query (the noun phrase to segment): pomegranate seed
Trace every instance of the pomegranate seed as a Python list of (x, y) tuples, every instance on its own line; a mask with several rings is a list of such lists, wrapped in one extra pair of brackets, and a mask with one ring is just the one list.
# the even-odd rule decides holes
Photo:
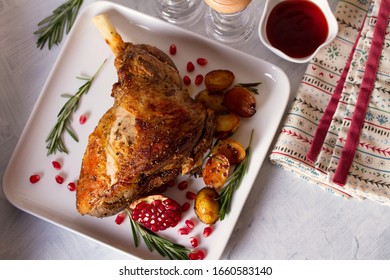
[(75, 191), (76, 187), (76, 186), (74, 182), (70, 182), (67, 187), (68, 187), (69, 191)]
[(206, 254), (204, 250), (198, 250), (196, 253), (198, 261), (199, 260), (203, 260), (205, 258)]
[(61, 164), (57, 161), (52, 161), (52, 165), (54, 168), (58, 170), (61, 169)]
[(188, 235), (190, 233), (190, 229), (187, 227), (182, 227), (184, 228), (179, 228), (178, 231), (179, 234), (182, 235)]
[(210, 236), (213, 231), (213, 228), (210, 226), (208, 226), (204, 228), (203, 232), (203, 236), (206, 237)]
[(183, 190), (187, 188), (188, 186), (188, 182), (187, 181), (183, 181), (179, 183), (178, 186), (179, 190)]
[(30, 177), (30, 182), (33, 184), (37, 183), (40, 179), (40, 175), (36, 174), (32, 175)]
[(185, 202), (181, 207), (181, 211), (184, 212), (188, 210), (189, 210), (190, 206), (190, 203), (189, 202)]
[(156, 232), (160, 230), (160, 229), (157, 225), (153, 224), (151, 225), (150, 226), (150, 230), (154, 232)]
[(194, 251), (190, 253), (189, 254), (189, 259), (192, 260), (202, 260), (204, 259), (206, 254), (205, 253), (203, 250), (197, 250), (199, 251)]
[(196, 252), (192, 252), (190, 253), (189, 254), (189, 259), (192, 260), (197, 260), (197, 256)]
[(87, 120), (87, 116), (84, 114), (80, 116), (79, 119), (79, 123), (81, 124), (85, 124)]
[(198, 247), (199, 243), (199, 242), (198, 238), (193, 236), (192, 238), (191, 236), (189, 240), (193, 248), (194, 246), (194, 248)]
[(154, 202), (153, 200), (151, 204), (154, 206), (161, 206), (162, 204), (161, 200), (154, 200)]
[(125, 214), (124, 213), (120, 213), (116, 216), (115, 223), (119, 225), (123, 222), (125, 218)]
[(169, 48), (169, 52), (171, 55), (175, 55), (177, 51), (177, 48), (175, 44), (171, 44)]
[(183, 78), (183, 80), (184, 84), (188, 86), (189, 85), (191, 84), (191, 80), (189, 76), (185, 75)]
[(55, 179), (58, 184), (62, 184), (64, 182), (64, 178), (62, 176), (58, 175), (54, 177), (56, 178)]
[(196, 195), (194, 192), (188, 191), (186, 194), (186, 198), (191, 200), (195, 199)]
[(194, 71), (195, 67), (193, 63), (190, 61), (187, 63), (187, 71), (190, 72)]
[(203, 80), (203, 75), (200, 74), (196, 76), (195, 80), (195, 84), (198, 86), (202, 84)]
[(185, 222), (185, 223), (189, 229), (193, 229), (195, 225), (194, 221), (190, 220), (191, 219), (187, 219)]
[(198, 58), (197, 61), (198, 64), (202, 66), (206, 65), (208, 63), (207, 59), (203, 58)]
[(177, 202), (172, 199), (166, 198), (168, 199), (166, 199), (162, 202), (168, 210), (172, 210), (175, 211), (180, 210), (181, 212), (181, 208), (180, 206)]

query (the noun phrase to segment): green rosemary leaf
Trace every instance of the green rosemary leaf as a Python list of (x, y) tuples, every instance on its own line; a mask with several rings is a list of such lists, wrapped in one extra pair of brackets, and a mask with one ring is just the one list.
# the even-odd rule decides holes
[(85, 78), (86, 81), (84, 85), (82, 85), (74, 95), (68, 94), (69, 93), (60, 95), (69, 99), (67, 101), (60, 110), (57, 116), (57, 122), (51, 130), (46, 140), (47, 146), (47, 155), (49, 155), (57, 152), (63, 152), (68, 153), (68, 150), (63, 142), (62, 137), (64, 131), (68, 132), (71, 137), (78, 143), (78, 138), (73, 131), (68, 125), (70, 124), (70, 118), (77, 108), (80, 100), (83, 95), (88, 93), (93, 81), (97, 75), (100, 71), (107, 60), (106, 59), (91, 78)]
[(238, 83), (237, 85), (241, 87), (243, 87), (252, 92), (255, 94), (258, 94), (258, 91), (257, 86), (261, 84), (261, 82), (256, 82), (258, 83)]
[(261, 82), (256, 82), (258, 83), (239, 83), (238, 85), (245, 87), (255, 87), (261, 84)]
[[(136, 230), (135, 220), (134, 222), (131, 218), (130, 220), (131, 228), (134, 242), (136, 247), (140, 246), (139, 245), (139, 237)], [(129, 210), (126, 210), (128, 218), (131, 214)]]
[(76, 78), (80, 80), (89, 80), (89, 78), (81, 76), (77, 76)]
[[(167, 256), (171, 259), (172, 259), (171, 255), (166, 251), (162, 243), (158, 242), (154, 242), (154, 247), (158, 252), (161, 256), (165, 257)], [(153, 243), (151, 240), (151, 244)]]
[(66, 24), (66, 33), (69, 33), (76, 19), (78, 12), (81, 7), (82, 3), (82, 1), (78, 1), (76, 6), (75, 9), (77, 12), (72, 13), (68, 14), (68, 20)]
[(68, 93), (64, 93), (59, 96), (66, 98), (70, 98), (74, 95)]
[[(52, 20), (53, 16), (54, 15), (50, 16), (49, 16), (39, 22), (37, 25), (37, 26), (41, 27), (40, 26), (44, 25)], [(45, 28), (43, 27), (41, 28), (35, 32), (39, 33), (37, 32), (41, 33), (44, 32)]]
[(71, 129), (67, 126), (65, 126), (65, 129), (73, 139), (77, 142), (79, 142), (79, 139), (78, 138), (72, 130), (73, 129)]
[(56, 28), (56, 37), (59, 38), (55, 41), (61, 42), (64, 36), (64, 26), (65, 25), (61, 24)]
[(185, 260), (189, 259), (188, 255), (191, 251), (182, 245), (173, 242), (156, 234), (135, 221), (131, 218), (131, 214), (129, 210), (126, 210), (128, 216), (130, 221), (134, 243), (137, 248), (139, 245), (139, 236), (141, 236), (144, 242), (148, 249), (152, 252), (155, 250), (162, 256), (170, 259)]
[(77, 15), (84, 0), (68, 0), (54, 10), (51, 15), (40, 21), (37, 25), (40, 28), (32, 34), (39, 36), (38, 37), (37, 42), (37, 47), (41, 49), (47, 44), (50, 50), (54, 45), (58, 45), (62, 40), (64, 36), (64, 31), (67, 35), (75, 21)]
[(229, 178), (228, 182), (222, 189), (219, 196), (220, 203), (219, 218), (222, 221), (229, 212), (231, 208), (231, 204), (234, 192), (238, 189), (242, 182), (243, 178), (247, 171), (251, 154), (251, 145), (253, 134), (253, 130), (252, 130), (248, 146), (245, 151), (246, 151), (246, 156), (244, 160), (236, 166)]

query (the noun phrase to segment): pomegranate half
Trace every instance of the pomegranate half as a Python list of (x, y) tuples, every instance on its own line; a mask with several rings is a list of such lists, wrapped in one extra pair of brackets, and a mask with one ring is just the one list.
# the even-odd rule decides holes
[(130, 205), (131, 215), (132, 219), (147, 228), (154, 232), (164, 230), (170, 227), (174, 227), (178, 224), (181, 219), (181, 212), (182, 214), (181, 206), (175, 200), (162, 195), (151, 195), (137, 200)]

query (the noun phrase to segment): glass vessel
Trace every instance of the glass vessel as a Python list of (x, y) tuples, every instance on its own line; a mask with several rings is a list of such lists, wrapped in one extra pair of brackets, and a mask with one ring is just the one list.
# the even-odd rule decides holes
[(208, 36), (218, 41), (234, 45), (239, 45), (245, 42), (250, 38), (254, 31), (255, 25), (255, 9), (252, 1), (248, 0), (205, 0), (208, 5), (205, 18), (206, 31)]
[(183, 24), (190, 25), (194, 23), (200, 19), (204, 11), (205, 6), (203, 0), (155, 0), (153, 1), (144, 1), (147, 2), (153, 2), (153, 8), (156, 15), (160, 18), (166, 21), (174, 24), (183, 25)]

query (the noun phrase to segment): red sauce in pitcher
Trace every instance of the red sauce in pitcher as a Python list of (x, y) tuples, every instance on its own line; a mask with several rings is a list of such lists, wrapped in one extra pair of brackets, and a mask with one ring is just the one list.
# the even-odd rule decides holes
[(269, 16), (266, 27), (266, 33), (270, 44), (282, 51), (290, 57), (299, 58), (305, 57), (310, 55), (323, 43), (324, 43), (328, 35), (328, 24), (325, 16), (319, 7), (311, 1), (305, 0), (289, 0), (278, 4), (274, 7)]

